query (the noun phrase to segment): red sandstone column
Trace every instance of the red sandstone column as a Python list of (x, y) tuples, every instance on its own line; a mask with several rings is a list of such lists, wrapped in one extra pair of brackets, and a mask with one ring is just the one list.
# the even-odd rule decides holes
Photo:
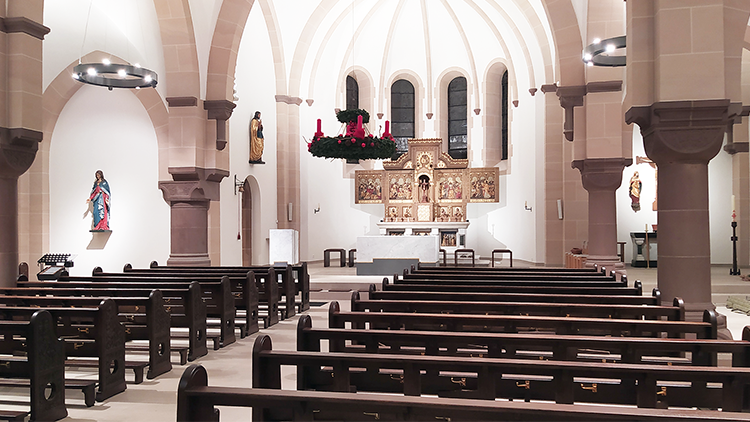
[(580, 170), (583, 186), (589, 193), (588, 208), (588, 255), (586, 265), (591, 266), (596, 264), (612, 269), (621, 269), (625, 267), (617, 255), (617, 235), (616, 190), (620, 187), (622, 179), (622, 172), (625, 166), (632, 164), (632, 159), (616, 158), (605, 158), (601, 159), (574, 160), (571, 166)]
[(207, 266), (211, 264), (208, 252), (208, 210), (212, 200), (219, 201), (219, 182), (230, 173), (219, 169), (207, 169), (192, 167), (170, 167), (169, 171), (174, 180), (159, 182), (159, 187), (162, 191), (165, 200), (171, 207), (171, 253), (166, 265), (183, 266)]
[(627, 123), (636, 123), (641, 127), (646, 153), (658, 166), (658, 196), (659, 200), (658, 219), (659, 230), (658, 247), (658, 284), (664, 303), (670, 303), (677, 295), (685, 300), (687, 311), (692, 311), (694, 320), (705, 309), (715, 309), (711, 299), (710, 242), (708, 204), (708, 162), (720, 151), (727, 124), (734, 117), (730, 115), (730, 100), (657, 102), (650, 106), (632, 107), (626, 114)]

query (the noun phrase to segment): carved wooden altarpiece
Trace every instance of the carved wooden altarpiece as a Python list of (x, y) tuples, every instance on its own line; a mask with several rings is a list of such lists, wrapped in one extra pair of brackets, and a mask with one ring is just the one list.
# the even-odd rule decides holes
[(409, 139), (407, 152), (394, 161), (383, 161), (383, 171), (355, 171), (356, 186), (355, 203), (384, 203), (384, 222), (466, 222), (466, 207), (469, 202), (499, 202), (498, 186), (499, 176), (499, 169), (495, 167), (485, 168), (469, 168), (467, 159), (454, 159), (442, 150), (443, 141), (439, 139)]

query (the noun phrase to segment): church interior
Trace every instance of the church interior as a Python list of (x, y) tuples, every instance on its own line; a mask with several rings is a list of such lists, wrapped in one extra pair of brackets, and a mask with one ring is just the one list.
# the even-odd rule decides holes
[[(642, 281), (645, 296), (658, 287), (663, 305), (681, 297), (686, 321), (702, 321), (706, 311), (718, 312), (718, 338), (740, 340), (750, 320), (725, 307), (729, 297), (750, 295), (744, 276), (750, 269), (750, 4), (747, 0), (239, 0), (1, 0), (0, 15), (0, 288), (16, 288), (22, 262), (31, 281), (43, 280), (44, 255), (63, 254), (69, 260), (64, 272), (73, 277), (90, 277), (97, 266), (105, 273), (122, 273), (125, 264), (147, 269), (153, 262), (172, 267), (244, 267), (307, 263), (312, 305), (306, 312), (317, 326), (327, 326), (329, 301), (338, 300), (348, 311), (350, 295), (419, 262), (438, 266), (469, 250), (480, 266), (495, 266), (496, 251), (520, 267), (606, 267), (619, 280)], [(88, 408), (73, 390), (66, 420), (123, 420), (130, 417), (175, 418), (178, 380), (187, 366), (176, 365), (170, 372), (134, 385), (129, 373), (127, 390)], [(194, 361), (207, 367), (210, 385), (250, 387), (253, 340), (260, 334), (270, 334), (275, 348), (294, 350), (298, 318), (289, 318)], [(249, 409), (221, 407), (221, 420), (249, 420)], [(287, 367), (280, 383), (293, 390), (296, 373)], [(375, 251), (389, 250), (387, 261)]]

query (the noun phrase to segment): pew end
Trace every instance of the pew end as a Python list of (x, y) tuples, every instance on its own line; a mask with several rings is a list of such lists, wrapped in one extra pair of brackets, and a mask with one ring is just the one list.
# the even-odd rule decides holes
[(104, 272), (102, 268), (103, 267), (97, 266), (92, 270), (92, 276), (96, 276), (97, 274), (102, 273)]
[(679, 308), (678, 315), (679, 321), (684, 321), (685, 319), (685, 304), (683, 299), (679, 297), (675, 297), (673, 301), (673, 306)]
[(642, 295), (642, 288), (643, 290), (642, 284), (640, 280), (636, 280), (634, 283), (634, 287), (637, 291), (636, 295)]
[(187, 368), (181, 377), (178, 386), (177, 411), (177, 421), (179, 422), (199, 420), (204, 421), (219, 421), (219, 410), (212, 405), (199, 400), (190, 400), (185, 390), (196, 387), (208, 387), (207, 371), (200, 365), (195, 364)]
[(127, 263), (123, 266), (123, 272), (133, 271), (131, 270), (133, 269), (132, 264), (128, 263)]
[(155, 268), (159, 267), (159, 265), (157, 261), (153, 261), (149, 264), (149, 268)]
[(344, 328), (344, 322), (339, 322), (337, 317), (341, 310), (338, 301), (332, 301), (329, 306), (329, 328)]
[(710, 331), (705, 338), (712, 339), (717, 339), (718, 335), (718, 328), (717, 315), (715, 311), (710, 309), (706, 309), (708, 310), (704, 310), (703, 317), (703, 322), (709, 323), (711, 326)]

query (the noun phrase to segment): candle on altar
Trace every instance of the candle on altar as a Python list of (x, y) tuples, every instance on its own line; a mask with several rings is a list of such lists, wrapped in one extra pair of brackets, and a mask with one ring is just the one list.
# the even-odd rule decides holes
[(732, 195), (731, 197), (731, 201), (732, 211), (734, 212), (736, 210), (735, 195)]

